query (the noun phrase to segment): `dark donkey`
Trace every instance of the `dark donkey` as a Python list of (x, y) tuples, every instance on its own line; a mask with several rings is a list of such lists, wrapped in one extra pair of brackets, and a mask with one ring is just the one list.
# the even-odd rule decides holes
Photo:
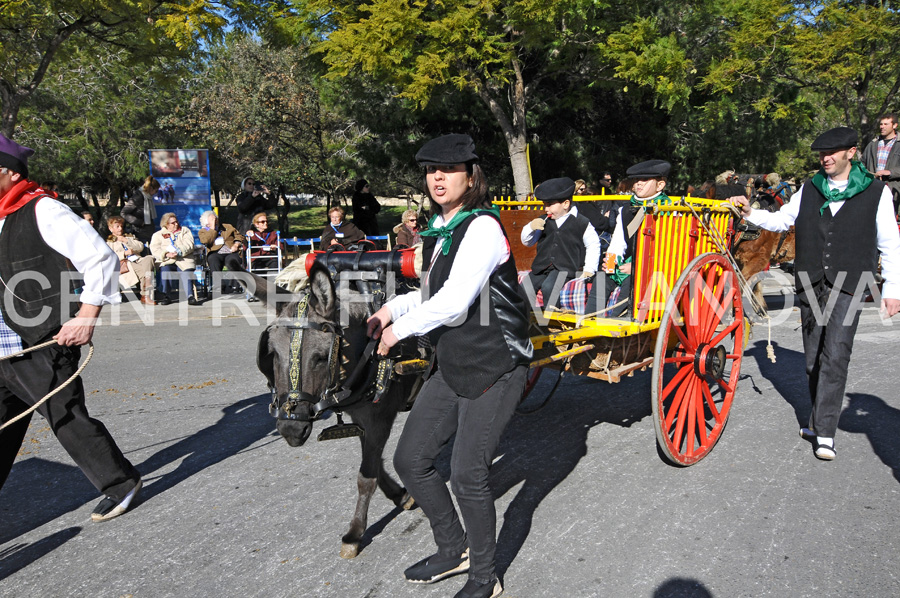
[[(341, 558), (352, 558), (358, 555), (360, 541), (366, 529), (368, 506), (377, 485), (396, 506), (409, 510), (415, 503), (402, 486), (384, 470), (383, 452), (397, 414), (411, 403), (418, 390), (428, 355), (418, 348), (415, 338), (403, 344), (397, 359), (383, 360), (372, 352), (375, 346), (366, 335), (366, 321), (371, 312), (378, 309), (383, 298), (384, 271), (351, 274), (368, 274), (366, 281), (354, 280), (356, 288), (337, 291), (329, 268), (315, 261), (309, 269), (308, 287), (294, 294), (267, 289), (265, 280), (254, 275), (256, 297), (276, 310), (276, 318), (261, 335), (258, 348), (258, 367), (266, 377), (274, 398), (269, 410), (277, 417), (276, 428), (291, 447), (301, 446), (309, 437), (315, 420), (329, 410), (337, 413), (339, 424), (323, 431), (318, 440), (358, 435), (362, 445), (362, 459), (358, 474), (358, 501), (349, 529), (342, 539)], [(370, 264), (396, 257), (396, 252), (371, 252), (364, 255)], [(346, 413), (354, 423), (344, 424), (341, 415)], [(359, 267), (360, 259), (351, 260), (354, 268)], [(323, 254), (324, 259), (341, 254)]]

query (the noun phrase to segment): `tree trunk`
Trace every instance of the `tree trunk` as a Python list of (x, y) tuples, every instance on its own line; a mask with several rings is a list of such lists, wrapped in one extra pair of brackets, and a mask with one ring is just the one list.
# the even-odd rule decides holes
[[(526, 151), (527, 145), (526, 105), (528, 89), (525, 84), (519, 61), (515, 58), (512, 65), (515, 73), (515, 79), (509, 83), (509, 90), (501, 90), (488, 82), (478, 89), (478, 93), (498, 122), (506, 140), (514, 180), (516, 200), (525, 200), (532, 190)], [(508, 97), (510, 101), (509, 108), (511, 114), (507, 114), (507, 108), (499, 101), (499, 97)]]

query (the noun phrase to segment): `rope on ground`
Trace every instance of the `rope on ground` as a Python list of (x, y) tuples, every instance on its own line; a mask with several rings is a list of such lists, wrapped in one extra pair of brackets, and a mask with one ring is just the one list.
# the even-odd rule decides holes
[[(75, 380), (81, 374), (92, 358), (94, 351), (93, 343), (89, 341), (89, 348), (88, 353), (84, 361), (79, 367), (65, 382), (45, 396), (32, 406), (17, 416), (0, 426), (0, 431), (29, 415), (37, 409), (52, 397)], [(58, 343), (54, 339), (26, 349), (19, 353), (0, 357), (0, 361), (6, 360), (26, 354)]]

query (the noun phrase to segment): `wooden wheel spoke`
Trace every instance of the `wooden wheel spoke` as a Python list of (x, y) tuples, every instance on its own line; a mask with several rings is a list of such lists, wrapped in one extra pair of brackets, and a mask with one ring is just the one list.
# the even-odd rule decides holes
[(726, 382), (725, 380), (721, 379), (717, 379), (716, 381), (725, 391), (729, 393), (733, 393), (735, 389)]
[[(704, 414), (704, 401), (701, 395), (697, 395), (695, 402), (696, 421), (700, 447), (705, 447), (707, 443), (707, 436), (706, 429), (707, 423)], [(706, 383), (700, 380), (701, 393), (704, 394), (708, 393), (708, 387)]]
[(696, 343), (691, 341), (685, 334), (681, 327), (677, 326), (673, 326), (672, 329), (675, 333), (685, 352), (685, 354), (691, 354), (696, 352)]
[[(723, 299), (726, 285), (720, 280), (717, 288), (712, 293), (712, 287), (707, 287), (711, 290), (709, 294), (713, 295), (712, 300), (704, 303), (705, 310), (707, 313), (703, 328), (703, 336), (705, 338), (712, 334), (717, 326), (722, 320), (725, 313), (725, 306), (728, 305), (733, 298), (733, 289), (729, 290), (729, 298)], [(703, 296), (709, 296), (705, 292)]]
[(691, 301), (690, 293), (686, 290), (683, 294), (680, 302), (682, 307), (681, 311), (683, 322), (683, 329), (691, 347), (697, 347), (699, 343), (697, 336), (697, 320), (695, 311), (696, 303)]
[[(690, 397), (693, 393), (693, 388), (697, 378), (691, 375), (685, 387), (679, 388), (680, 392), (675, 395), (681, 398), (677, 411), (677, 418), (675, 422), (675, 429), (672, 436), (673, 445), (678, 449), (682, 445), (684, 428), (687, 418), (688, 405), (690, 401)], [(676, 411), (673, 404), (670, 415), (676, 413)]]
[(682, 356), (676, 356), (665, 358), (664, 363), (667, 364), (673, 364), (692, 363), (694, 360), (694, 356), (684, 355)]
[(737, 320), (724, 329), (712, 339), (709, 342), (710, 345), (715, 346), (719, 344), (724, 338), (733, 332), (736, 328), (740, 327), (742, 323)]
[(704, 396), (707, 404), (715, 419), (718, 425), (722, 423), (721, 414), (718, 409), (715, 403), (708, 386), (704, 384), (703, 386)]
[[(660, 401), (664, 402), (675, 387), (677, 387), (682, 380), (690, 373), (691, 373), (693, 368), (689, 365), (680, 368), (678, 372), (666, 386), (661, 393)], [(674, 410), (674, 402), (670, 410)]]

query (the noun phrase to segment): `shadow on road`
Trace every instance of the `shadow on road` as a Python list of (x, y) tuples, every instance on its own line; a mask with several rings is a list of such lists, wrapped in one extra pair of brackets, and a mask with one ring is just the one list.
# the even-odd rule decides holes
[(666, 581), (655, 590), (653, 594), (653, 598), (713, 598), (713, 594), (700, 582), (694, 579), (680, 578), (673, 578)]
[(173, 462), (183, 459), (175, 470), (162, 475), (145, 486), (139, 497), (139, 503), (148, 501), (199, 472), (236, 454), (264, 437), (275, 433), (273, 420), (265, 410), (271, 395), (263, 394), (235, 402), (222, 408), (223, 417), (214, 424), (197, 432), (154, 454), (136, 467), (146, 479), (154, 472)]
[(587, 452), (587, 436), (591, 428), (606, 423), (627, 428), (651, 414), (649, 395), (649, 374), (642, 374), (618, 383), (614, 401), (605, 400), (604, 395), (611, 390), (609, 384), (585, 378), (567, 378), (547, 407), (535, 414), (514, 416), (504, 433), (497, 454), (502, 456), (491, 469), (491, 484), (495, 497), (504, 495), (517, 485), (523, 483), (503, 515), (503, 524), (499, 532), (496, 557), (498, 576), (503, 576), (521, 549), (530, 532), (535, 511), (546, 496), (567, 478)]
[(770, 382), (781, 396), (794, 410), (797, 421), (799, 427), (807, 425), (811, 411), (811, 406), (807, 378), (805, 371), (806, 365), (804, 353), (785, 348), (773, 342), (777, 363), (772, 363), (768, 358), (766, 352), (767, 341), (758, 340), (745, 352), (745, 356), (754, 358), (763, 377)]
[(841, 414), (838, 425), (839, 429), (853, 433), (865, 434), (869, 441), (875, 454), (891, 469), (895, 479), (900, 483), (900, 441), (898, 441), (897, 430), (900, 430), (900, 410), (888, 405), (880, 398), (872, 395), (860, 393), (848, 393), (849, 402), (847, 407)]
[(43, 557), (79, 534), (83, 528), (77, 526), (67, 528), (54, 533), (49, 536), (31, 544), (16, 544), (0, 551), (0, 582), (31, 563)]

